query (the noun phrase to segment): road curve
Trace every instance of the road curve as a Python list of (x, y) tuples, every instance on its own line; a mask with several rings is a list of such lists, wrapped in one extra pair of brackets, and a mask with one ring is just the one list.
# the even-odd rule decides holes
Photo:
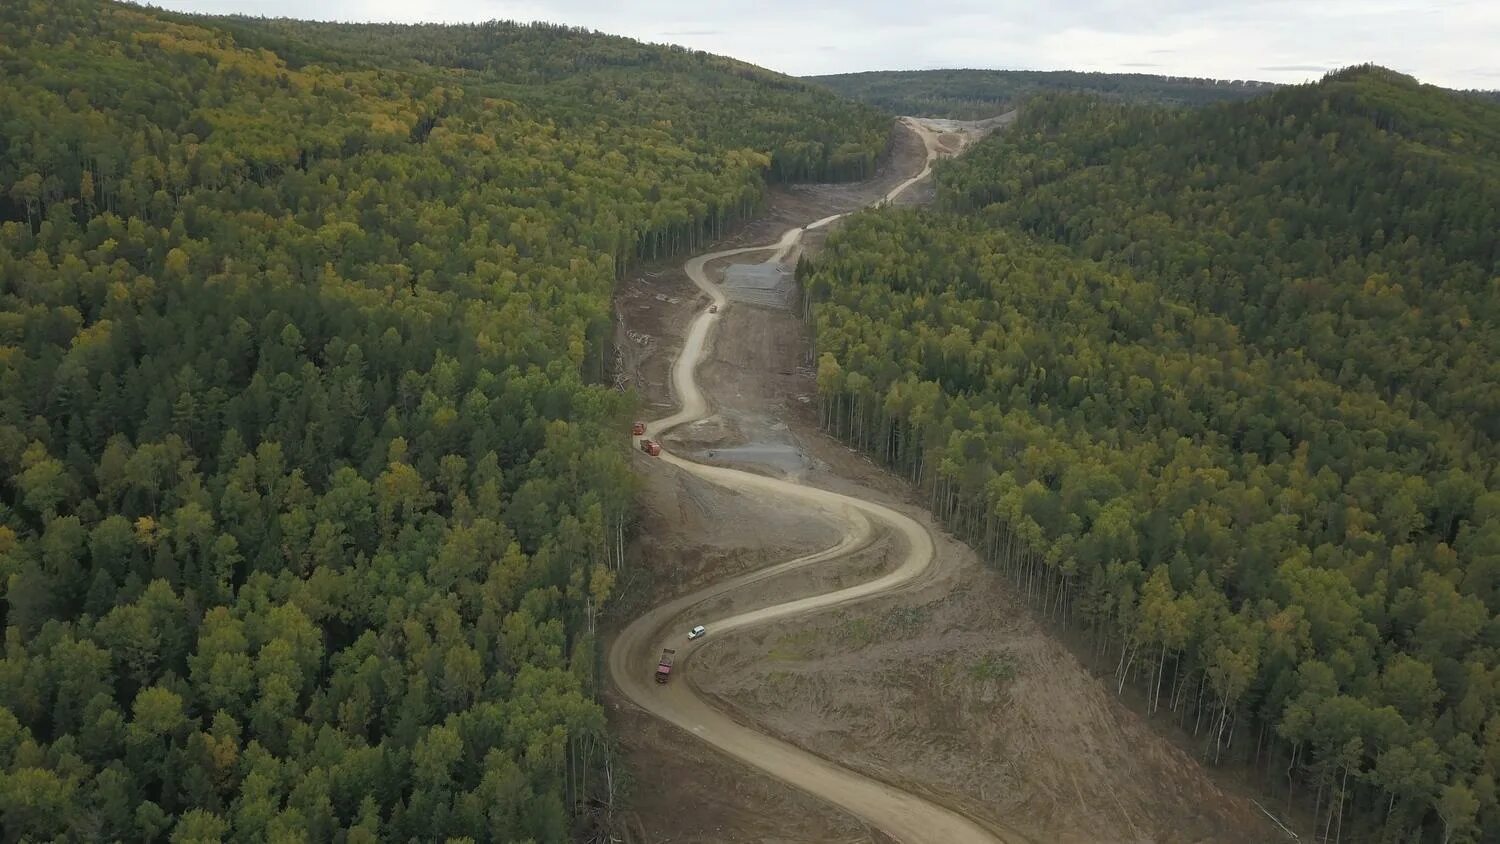
[[(909, 586), (928, 573), (935, 559), (933, 538), (921, 524), (894, 509), (854, 497), (742, 471), (692, 462), (663, 449), (660, 460), (724, 488), (812, 511), (842, 527), (843, 538), (832, 547), (712, 585), (654, 608), (629, 624), (613, 642), (608, 655), (608, 670), (618, 689), (635, 704), (739, 760), (848, 811), (900, 841), (949, 843), (1011, 841), (1015, 836), (995, 830), (957, 812), (851, 770), (737, 722), (705, 703), (681, 677), (665, 686), (654, 682), (653, 670), (662, 647), (676, 648), (679, 673), (701, 641), (689, 643), (673, 623), (692, 606), (795, 569), (836, 559), (867, 546), (875, 535), (874, 524), (882, 524), (905, 545), (897, 566), (880, 577), (857, 585), (721, 618), (704, 619), (713, 636), (844, 605)], [(670, 376), (682, 409), (647, 425), (646, 437), (656, 437), (676, 426), (706, 417), (710, 407), (694, 376), (711, 331), (725, 311), (726, 297), (707, 277), (704, 268), (711, 261), (742, 254), (772, 250), (771, 262), (783, 259), (807, 229), (823, 227), (845, 215), (839, 213), (787, 231), (777, 242), (694, 256), (684, 267), (691, 280), (720, 308), (701, 312), (692, 324)], [(940, 153), (934, 133), (913, 119), (902, 120), (922, 138), (928, 154), (922, 171), (893, 188), (881, 201), (890, 201), (930, 173), (932, 162)]]

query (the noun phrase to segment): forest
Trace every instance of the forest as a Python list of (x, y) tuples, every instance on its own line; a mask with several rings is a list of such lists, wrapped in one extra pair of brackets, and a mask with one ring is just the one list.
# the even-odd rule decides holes
[(808, 81), (824, 86), (845, 97), (864, 102), (896, 114), (941, 117), (964, 120), (977, 120), (992, 117), (1011, 109), (1033, 96), (1046, 93), (1081, 93), (1127, 102), (1185, 106), (1200, 106), (1218, 102), (1242, 100), (1263, 94), (1277, 87), (1271, 83), (1244, 80), (1235, 81), (1129, 73), (944, 69), (913, 71), (878, 71), (806, 77)]
[(629, 262), (688, 250), (756, 209), (768, 179), (860, 176), (886, 145), (887, 118), (803, 83), (723, 60), (553, 27), (364, 28), (189, 17), (97, 0), (24, 0), (0, 8), (0, 354), (0, 840), (194, 841), (565, 840), (586, 834), (613, 793), (594, 628), (622, 565), (633, 491), (625, 444), (634, 398), (600, 385), (614, 283)]
[(861, 213), (798, 269), (815, 316), (822, 419), (828, 429), (908, 477), (947, 525), (1013, 581), (1041, 615), (1084, 632), (1097, 668), (1153, 718), (1181, 728), (1207, 763), (1247, 765), (1323, 841), (1500, 842), (1500, 253), (1500, 107), (1367, 66), (1251, 100), (1186, 111), (1074, 94), (1045, 94), (1024, 105), (1018, 124), (937, 170), (938, 209)]
[(573, 127), (597, 126), (601, 118), (662, 128), (680, 143), (713, 148), (749, 148), (771, 155), (768, 177), (775, 181), (845, 181), (870, 177), (890, 133), (889, 117), (877, 109), (827, 95), (826, 89), (729, 58), (673, 46), (651, 45), (578, 28), (497, 21), (471, 25), (336, 24), (227, 16), (214, 22), (248, 48), (258, 47), (262, 38), (271, 37), (290, 67), (319, 60), (333, 48), (340, 58), (382, 67), (403, 63), (461, 72), (468, 86), (482, 85), (486, 94), (537, 108), (559, 125)]

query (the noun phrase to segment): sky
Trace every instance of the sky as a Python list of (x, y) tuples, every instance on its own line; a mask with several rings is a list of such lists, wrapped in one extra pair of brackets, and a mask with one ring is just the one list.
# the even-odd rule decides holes
[(692, 0), (193, 0), (152, 0), (151, 4), (182, 11), (367, 22), (474, 22), (496, 19), (564, 23), (654, 42), (667, 42), (731, 56), (792, 75), (953, 67), (1128, 72), (1285, 82), (1311, 81), (1336, 68), (1372, 61), (1443, 87), (1500, 89), (1500, 0), (1050, 0)]

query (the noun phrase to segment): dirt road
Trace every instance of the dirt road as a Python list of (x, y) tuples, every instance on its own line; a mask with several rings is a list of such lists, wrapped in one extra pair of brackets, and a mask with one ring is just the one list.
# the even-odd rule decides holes
[[(699, 642), (686, 642), (681, 631), (667, 626), (689, 608), (793, 570), (839, 559), (868, 545), (878, 523), (903, 546), (895, 566), (878, 577), (856, 585), (720, 618), (702, 619), (714, 636), (818, 612), (911, 587), (927, 576), (935, 560), (933, 536), (915, 520), (889, 507), (859, 498), (734, 469), (700, 464), (663, 450), (661, 460), (683, 471), (732, 491), (765, 499), (841, 526), (842, 539), (832, 547), (721, 582), (656, 607), (626, 626), (611, 647), (607, 664), (614, 683), (632, 702), (726, 753), (773, 776), (843, 808), (901, 841), (966, 842), (1017, 841), (1020, 837), (861, 774), (738, 723), (702, 700), (683, 677), (665, 686), (654, 682), (653, 669), (661, 647), (676, 648), (679, 674), (686, 672)], [(783, 261), (807, 230), (821, 228), (842, 217), (834, 214), (790, 230), (774, 243), (737, 248), (697, 256), (684, 265), (689, 278), (719, 307), (700, 312), (693, 322), (672, 370), (672, 385), (682, 407), (674, 414), (648, 423), (646, 436), (656, 438), (673, 428), (708, 416), (709, 405), (695, 377), (715, 325), (726, 315), (727, 297), (708, 278), (704, 268), (709, 262), (753, 252), (771, 251), (770, 261)], [(902, 119), (921, 138), (928, 154), (921, 171), (891, 189), (882, 200), (891, 201), (931, 173), (932, 161), (946, 152), (937, 142), (938, 134), (914, 119)]]

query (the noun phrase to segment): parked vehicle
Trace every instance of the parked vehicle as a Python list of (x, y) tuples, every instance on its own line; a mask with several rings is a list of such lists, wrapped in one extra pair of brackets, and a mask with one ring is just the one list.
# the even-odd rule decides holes
[(712, 304), (709, 309), (709, 313), (718, 313), (718, 304)]
[(702, 625), (697, 625), (690, 630), (687, 637), (690, 640), (694, 640), (703, 636), (706, 634), (706, 628)]

